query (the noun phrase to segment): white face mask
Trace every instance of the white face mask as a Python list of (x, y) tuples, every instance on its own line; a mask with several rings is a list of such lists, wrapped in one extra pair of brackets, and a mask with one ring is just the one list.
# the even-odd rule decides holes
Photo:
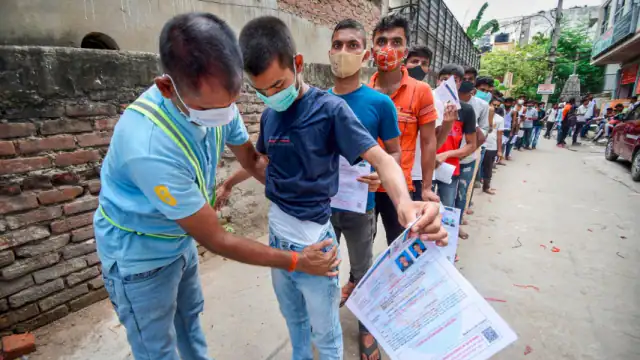
[(171, 79), (174, 88), (177, 96), (182, 104), (189, 112), (189, 120), (198, 125), (212, 128), (227, 125), (236, 117), (238, 111), (235, 103), (233, 103), (227, 107), (221, 108), (216, 108), (204, 110), (197, 110), (188, 107), (182, 99), (173, 80), (169, 74), (164, 74)]
[(518, 100), (518, 104), (523, 105), (524, 104), (524, 100)]

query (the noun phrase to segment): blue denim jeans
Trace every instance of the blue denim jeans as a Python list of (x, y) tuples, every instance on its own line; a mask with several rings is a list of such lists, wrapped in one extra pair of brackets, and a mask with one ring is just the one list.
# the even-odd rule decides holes
[[(483, 170), (481, 165), (479, 169), (478, 168), (478, 173), (476, 177), (476, 182), (480, 181), (479, 180), (484, 178), (483, 175)], [(482, 147), (481, 150), (481, 155), (480, 164), (482, 164), (484, 160), (484, 157), (486, 152), (486, 148)]]
[(454, 207), (461, 209), (461, 216), (460, 220), (462, 221), (463, 215), (466, 208), (467, 196), (468, 189), (470, 185), (472, 186), (474, 185), (469, 183), (472, 181), (475, 169), (476, 163), (475, 161), (468, 164), (460, 164), (460, 171), (459, 180), (457, 188), (457, 194), (455, 202)]
[(135, 360), (205, 360), (210, 358), (207, 354), (207, 346), (204, 334), (200, 325), (200, 315), (203, 310), (204, 301), (198, 274), (198, 255), (195, 244), (183, 256), (169, 265), (140, 274), (121, 276), (116, 263), (107, 273), (103, 273), (104, 284), (117, 315), (127, 331), (127, 336)]
[[(343, 343), (342, 330), (339, 318), (340, 289), (337, 277), (315, 276), (299, 272), (290, 272), (279, 269), (272, 269), (272, 282), (282, 315), (285, 319), (289, 332), (293, 350), (292, 360), (313, 360), (312, 341), (318, 351), (320, 360), (343, 360)], [(282, 250), (301, 252), (305, 246), (297, 244), (287, 239), (278, 238), (270, 229), (270, 246)], [(319, 241), (332, 237), (337, 247), (337, 240), (332, 227)]]
[(505, 158), (510, 156), (511, 151), (513, 146), (512, 141), (513, 137), (511, 133), (511, 130), (504, 130), (504, 136), (508, 139), (506, 144), (503, 144), (503, 154)]
[(437, 184), (437, 193), (443, 206), (454, 207), (457, 191), (458, 186), (459, 178), (458, 176), (453, 176), (450, 185), (443, 182), (435, 180), (434, 182)]
[(534, 126), (533, 130), (532, 139), (532, 146), (534, 149), (537, 145), (543, 126)]

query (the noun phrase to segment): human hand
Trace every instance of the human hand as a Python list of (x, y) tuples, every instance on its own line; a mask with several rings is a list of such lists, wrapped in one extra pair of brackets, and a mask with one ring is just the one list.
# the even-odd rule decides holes
[(368, 184), (369, 186), (368, 191), (371, 192), (376, 192), (380, 186), (381, 182), (379, 176), (376, 172), (371, 173), (371, 174), (357, 178), (357, 181)]
[(409, 202), (400, 203), (397, 208), (399, 223), (404, 226), (408, 226), (419, 217), (421, 218), (414, 224), (410, 230), (410, 236), (419, 236), (422, 241), (435, 241), (436, 245), (442, 247), (448, 245), (448, 234), (446, 230), (442, 225), (440, 210), (440, 204), (435, 202), (423, 202), (407, 201)]
[[(299, 258), (295, 270), (312, 275), (333, 277), (338, 275), (338, 267), (341, 261), (338, 257), (338, 250), (337, 246), (333, 245), (333, 239), (327, 239), (323, 241), (306, 247), (299, 254)], [(324, 250), (330, 246), (332, 250), (326, 251)]]
[(431, 188), (423, 188), (422, 191), (421, 197), (423, 201), (428, 202), (430, 201), (438, 203), (440, 202), (440, 199), (438, 195), (431, 190)]
[(226, 206), (231, 195), (232, 189), (227, 187), (224, 184), (220, 185), (216, 191), (216, 200), (214, 204), (214, 210), (219, 211), (225, 206)]
[(456, 109), (456, 105), (449, 102), (446, 106), (444, 110), (443, 118), (443, 122), (452, 122), (458, 120), (458, 110)]
[(436, 154), (436, 163), (437, 167), (442, 163), (446, 161), (448, 159), (448, 155), (447, 152), (443, 152), (443, 153)]

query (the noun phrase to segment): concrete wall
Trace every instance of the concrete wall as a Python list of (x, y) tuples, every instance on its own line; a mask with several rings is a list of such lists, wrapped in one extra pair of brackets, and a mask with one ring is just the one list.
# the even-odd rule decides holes
[(358, 19), (370, 29), (379, 18), (379, 3), (368, 0), (224, 0), (220, 1), (198, 0), (1, 0), (0, 5), (0, 45), (35, 45), (80, 47), (83, 36), (95, 32), (106, 34), (116, 42), (121, 50), (157, 52), (159, 34), (162, 26), (169, 18), (177, 14), (192, 11), (204, 11), (213, 13), (225, 19), (238, 34), (244, 24), (255, 17), (266, 15), (278, 16), (286, 22), (292, 31), (300, 52), (304, 54), (307, 62), (328, 63), (327, 53), (333, 26), (340, 20), (349, 17)]
[[(160, 71), (157, 55), (150, 53), (76, 49), (70, 48), (0, 46), (0, 334), (9, 331), (29, 331), (107, 297), (100, 274), (101, 270), (95, 250), (92, 222), (93, 214), (98, 204), (97, 196), (100, 190), (99, 176), (101, 161), (107, 150), (113, 129), (121, 112), (149, 86)], [(263, 186), (253, 179), (236, 188), (230, 204), (220, 215), (236, 232), (254, 236), (264, 233), (268, 203), (265, 198)], [(265, 107), (245, 83), (238, 104), (253, 141), (257, 139), (260, 115)], [(324, 64), (306, 64), (304, 74), (308, 83), (325, 89), (333, 85), (330, 67)], [(218, 182), (222, 181), (238, 165), (231, 153), (226, 149), (218, 171)], [(364, 69), (362, 81), (367, 81), (374, 69)], [(200, 258), (205, 259), (212, 255), (199, 248)]]

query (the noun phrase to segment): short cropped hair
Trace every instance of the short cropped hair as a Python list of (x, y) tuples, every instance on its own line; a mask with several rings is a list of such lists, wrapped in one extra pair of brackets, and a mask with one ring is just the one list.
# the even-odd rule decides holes
[(402, 28), (404, 32), (405, 36), (406, 44), (408, 44), (410, 40), (409, 27), (409, 22), (403, 16), (396, 14), (392, 14), (384, 17), (377, 23), (374, 29), (372, 34), (372, 38), (375, 38), (375, 35), (379, 32), (386, 31), (395, 28)]
[(473, 67), (469, 66), (465, 66), (464, 70), (464, 74), (470, 73), (471, 74), (476, 78), (478, 75), (478, 71)]
[(284, 22), (278, 18), (273, 16), (262, 16), (254, 19), (248, 22), (241, 31), (239, 39), (240, 46), (243, 55), (245, 71), (255, 76), (263, 73), (271, 64), (274, 60), (278, 60), (280, 66), (294, 70), (293, 59), (297, 52), (294, 40), (290, 31)]
[(440, 69), (438, 73), (438, 77), (445, 75), (451, 75), (458, 76), (461, 80), (464, 76), (464, 69), (462, 66), (455, 64), (446, 64)]
[(432, 59), (432, 52), (425, 46), (419, 45), (413, 47), (409, 49), (407, 59), (408, 59), (415, 56), (418, 57), (422, 57), (426, 58), (430, 60)]
[(366, 35), (366, 31), (364, 27), (361, 23), (356, 20), (352, 19), (346, 19), (339, 22), (335, 27), (332, 34), (332, 39), (335, 34), (338, 31), (346, 29), (352, 29), (360, 31), (363, 46), (366, 50), (367, 42)]
[(476, 80), (475, 86), (478, 87), (482, 85), (494, 86), (494, 82), (492, 78), (484, 76), (480, 76), (482, 77), (478, 77)]
[(236, 92), (240, 90), (243, 76), (241, 64), (242, 55), (234, 33), (227, 23), (211, 13), (194, 12), (178, 15), (172, 18), (164, 25), (159, 38), (159, 48), (160, 60), (163, 71), (171, 76), (177, 82), (176, 86), (180, 86), (190, 91), (197, 92), (204, 77), (212, 76), (219, 80), (227, 91)]

